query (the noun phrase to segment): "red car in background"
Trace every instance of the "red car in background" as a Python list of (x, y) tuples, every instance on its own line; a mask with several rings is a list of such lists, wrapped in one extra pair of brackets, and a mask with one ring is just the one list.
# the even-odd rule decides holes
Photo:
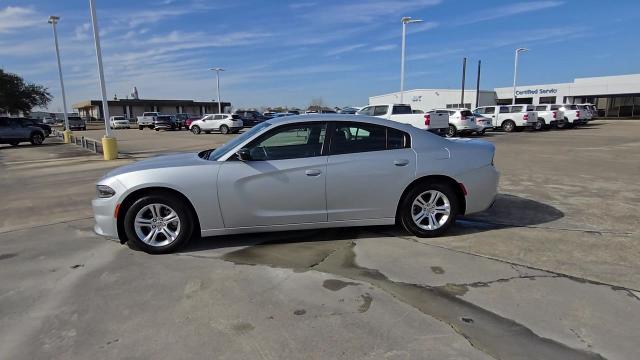
[(181, 115), (186, 115), (184, 121), (184, 125), (187, 130), (188, 130), (192, 122), (198, 120), (202, 118), (202, 116), (196, 115), (182, 114), (178, 114)]

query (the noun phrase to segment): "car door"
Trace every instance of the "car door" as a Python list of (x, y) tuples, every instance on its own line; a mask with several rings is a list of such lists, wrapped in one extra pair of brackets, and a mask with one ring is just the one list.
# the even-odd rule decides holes
[(328, 222), (336, 221), (393, 218), (401, 195), (407, 185), (413, 181), (416, 169), (416, 155), (411, 147), (409, 134), (399, 130), (379, 125), (357, 122), (335, 122), (330, 126), (331, 141), (327, 166), (327, 202)]
[(10, 140), (15, 139), (15, 133), (14, 129), (10, 126), (8, 118), (0, 118), (0, 140)]
[(204, 130), (210, 130), (214, 129), (215, 124), (213, 115), (208, 115), (202, 118), (201, 129)]
[(226, 228), (234, 228), (327, 222), (325, 189), (327, 156), (324, 154), (327, 122), (310, 122), (308, 123), (285, 124), (271, 130), (254, 140), (244, 148), (251, 156), (250, 160), (242, 161), (234, 157), (226, 161), (221, 167), (218, 177), (218, 195), (224, 222)]

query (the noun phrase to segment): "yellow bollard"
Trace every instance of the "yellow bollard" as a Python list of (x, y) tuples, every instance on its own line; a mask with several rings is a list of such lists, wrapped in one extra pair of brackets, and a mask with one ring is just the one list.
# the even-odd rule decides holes
[(71, 139), (72, 131), (68, 130), (64, 130), (63, 133), (63, 139), (64, 143), (68, 143), (67, 144), (71, 142)]
[(118, 158), (118, 153), (117, 142), (116, 138), (104, 136), (102, 139), (103, 153), (104, 160), (114, 160)]

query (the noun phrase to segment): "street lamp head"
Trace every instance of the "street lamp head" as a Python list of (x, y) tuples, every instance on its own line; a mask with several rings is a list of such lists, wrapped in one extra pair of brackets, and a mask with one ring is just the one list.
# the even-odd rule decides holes
[(50, 16), (48, 20), (48, 23), (52, 24), (56, 24), (59, 21), (60, 17), (58, 16)]
[(226, 71), (222, 68), (216, 67), (212, 68), (211, 68), (208, 70), (215, 71)]
[(526, 52), (530, 50), (526, 48), (517, 48), (516, 51), (518, 53), (522, 52)]
[(424, 20), (418, 19), (413, 19), (410, 17), (403, 17), (402, 16), (401, 21), (403, 24), (414, 23), (421, 22)]

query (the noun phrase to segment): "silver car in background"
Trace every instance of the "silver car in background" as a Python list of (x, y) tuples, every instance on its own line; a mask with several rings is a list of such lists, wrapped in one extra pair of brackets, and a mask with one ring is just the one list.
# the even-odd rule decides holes
[(409, 125), (368, 116), (332, 115), (290, 116), (264, 121), (218, 148), (201, 152), (156, 157), (114, 169), (97, 182), (97, 197), (92, 203), (96, 222), (95, 231), (99, 234), (130, 242), (134, 247), (150, 253), (164, 253), (174, 251), (187, 243), (194, 233), (204, 236), (257, 232), (353, 226), (399, 224), (416, 236), (427, 237), (442, 235), (454, 222), (457, 216), (486, 210), (493, 202), (497, 192), (498, 174), (493, 165), (494, 147), (490, 142), (465, 139), (446, 139)]

